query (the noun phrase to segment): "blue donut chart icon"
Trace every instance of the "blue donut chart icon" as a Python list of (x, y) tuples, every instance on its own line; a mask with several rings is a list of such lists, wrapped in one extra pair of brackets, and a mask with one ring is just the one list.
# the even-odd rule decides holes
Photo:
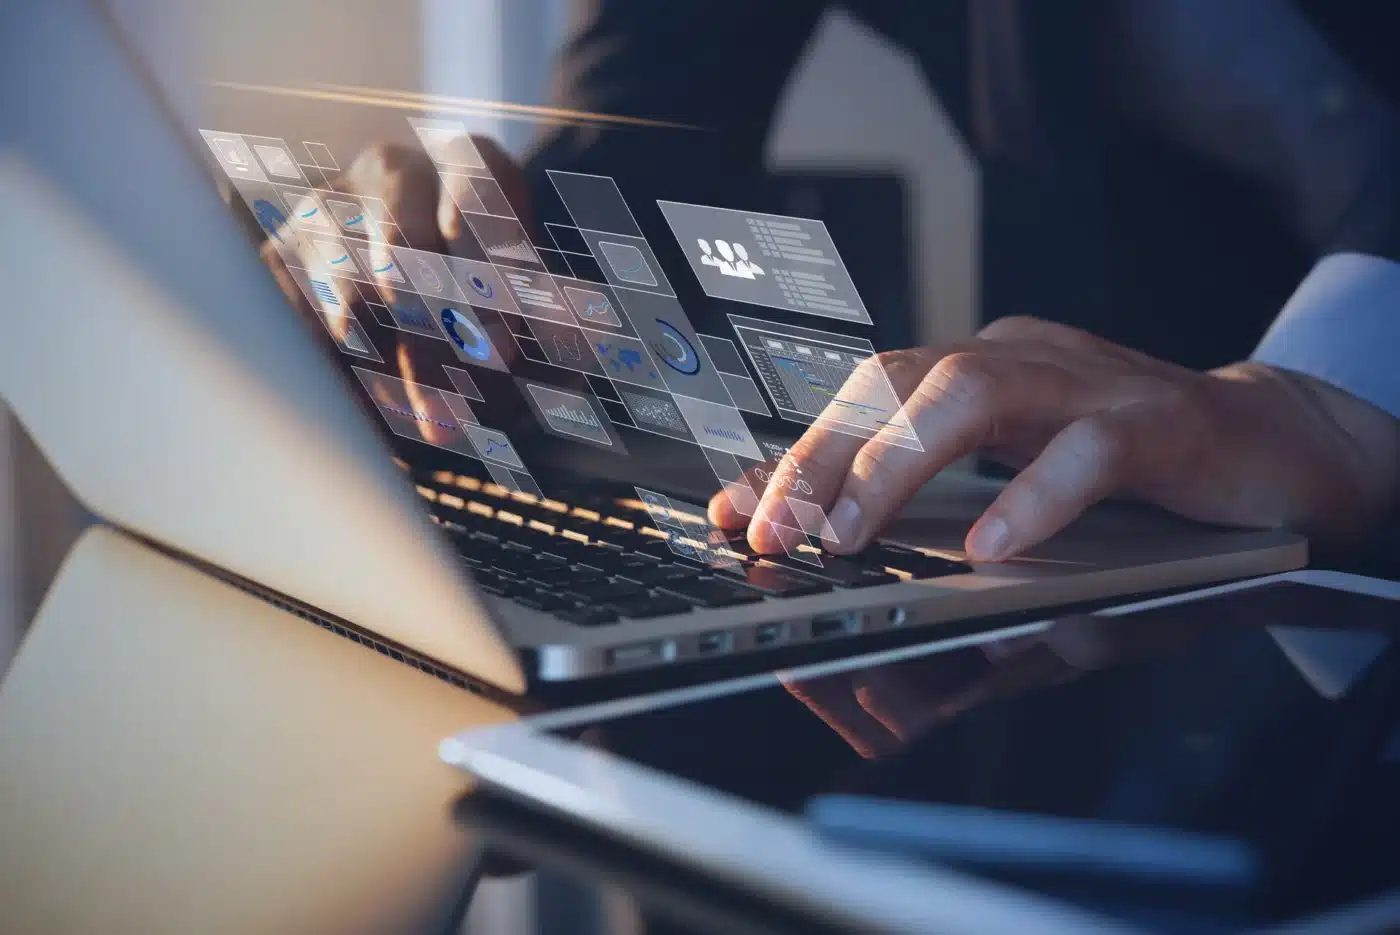
[(683, 375), (696, 375), (700, 368), (700, 359), (693, 345), (682, 333), (667, 321), (657, 318), (655, 322), (661, 330), (663, 337), (669, 340), (674, 346), (674, 351), (670, 350), (660, 342), (652, 342), (652, 348), (667, 366)]
[(468, 281), (473, 291), (482, 297), (488, 300), (494, 298), (494, 288), (479, 275), (471, 275)]
[(489, 339), (476, 323), (451, 307), (446, 307), (441, 310), (441, 321), (451, 341), (464, 353), (475, 360), (485, 361), (490, 359), (492, 351)]

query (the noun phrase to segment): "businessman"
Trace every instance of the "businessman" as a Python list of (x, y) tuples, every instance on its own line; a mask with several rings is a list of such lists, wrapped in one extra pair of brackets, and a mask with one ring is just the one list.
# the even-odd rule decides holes
[[(924, 443), (922, 453), (830, 432), (819, 421), (786, 456), (778, 474), (801, 470), (829, 512), (838, 551), (861, 549), (929, 477), (963, 455), (979, 451), (1020, 471), (967, 535), (967, 551), (977, 560), (1002, 561), (1038, 543), (1106, 495), (1132, 496), (1199, 520), (1250, 526), (1289, 525), (1324, 541), (1354, 542), (1389, 515), (1400, 483), (1400, 285), (1400, 128), (1380, 79), (1341, 51), (1317, 16), (1286, 0), (1104, 0), (1096, 3), (981, 0), (968, 3), (903, 4), (868, 1), (844, 6), (912, 54), (978, 159), (983, 191), (983, 314), (992, 324), (967, 343), (890, 352), (879, 356)], [(659, 4), (646, 0), (596, 0), (576, 5), (576, 27), (558, 68), (556, 101), (570, 108), (698, 123), (710, 132), (637, 137), (573, 127), (550, 130), (520, 170), (498, 169), (525, 210), (547, 167), (618, 175), (636, 197), (675, 196), (679, 178), (693, 201), (741, 205), (762, 164), (762, 148), (780, 92), (824, 8), (799, 0)], [(1250, 359), (1202, 373), (1107, 341), (1192, 270), (1124, 262), (1125, 252), (1140, 242), (1168, 259), (1183, 236), (1153, 237), (1154, 217), (1123, 227), (1109, 176), (1109, 138), (1122, 126), (1230, 173), (1240, 186), (1266, 194), (1278, 224), (1316, 260)], [(337, 184), (386, 199), (411, 246), (449, 250), (462, 222), (423, 154), (384, 146), (366, 153)], [(729, 528), (748, 526), (751, 545), (765, 552), (782, 548), (767, 521), (787, 518), (778, 477), (751, 522), (720, 495), (711, 504), (712, 519)], [(1222, 329), (1233, 320), (1206, 280), (1189, 305), (1200, 305)], [(1220, 261), (1263, 279), (1276, 271), (1268, 264), (1249, 266), (1251, 242), (1241, 242)], [(1188, 328), (1182, 346), (1207, 343)]]

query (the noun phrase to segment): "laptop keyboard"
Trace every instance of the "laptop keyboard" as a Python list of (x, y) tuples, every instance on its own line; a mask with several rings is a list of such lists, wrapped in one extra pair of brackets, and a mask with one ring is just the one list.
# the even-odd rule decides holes
[(640, 502), (586, 495), (573, 504), (539, 498), (457, 475), (439, 474), (433, 479), (451, 490), (420, 484), (418, 492), (433, 504), (432, 516), (448, 533), (480, 589), (584, 627), (602, 626), (626, 619), (640, 619), (686, 613), (698, 608), (721, 608), (759, 602), (970, 572), (968, 564), (892, 543), (876, 542), (858, 554), (841, 556), (804, 547), (802, 555), (816, 560), (820, 565), (789, 555), (756, 555), (741, 532), (730, 535), (723, 550), (734, 566), (718, 569), (674, 554)]

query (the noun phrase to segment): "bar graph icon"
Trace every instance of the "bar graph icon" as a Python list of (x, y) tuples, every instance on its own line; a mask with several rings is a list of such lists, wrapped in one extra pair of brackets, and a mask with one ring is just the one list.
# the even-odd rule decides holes
[(540, 418), (547, 428), (555, 433), (585, 440), (601, 446), (613, 447), (614, 438), (587, 398), (550, 387), (529, 383), (525, 383)]
[(333, 287), (326, 280), (320, 279), (310, 279), (312, 289), (317, 298), (321, 300), (324, 304), (335, 307), (339, 307), (341, 303)]
[(545, 410), (546, 414), (552, 418), (596, 429), (601, 429), (601, 422), (590, 413), (568, 407), (563, 405), (554, 408)]

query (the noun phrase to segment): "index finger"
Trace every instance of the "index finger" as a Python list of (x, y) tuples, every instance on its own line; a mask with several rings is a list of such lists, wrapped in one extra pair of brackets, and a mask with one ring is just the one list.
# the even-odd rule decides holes
[[(783, 551), (783, 539), (776, 527), (801, 528), (787, 501), (794, 491), (811, 489), (811, 493), (798, 498), (824, 508), (835, 499), (851, 461), (875, 433), (858, 429), (845, 423), (842, 415), (834, 410), (839, 404), (833, 401), (816, 421), (781, 459), (772, 476), (748, 527), (749, 544), (760, 553)], [(860, 395), (872, 387), (880, 387), (900, 401), (909, 397), (919, 385), (927, 371), (946, 351), (930, 347), (876, 354), (857, 367), (840, 391), (839, 396)]]

